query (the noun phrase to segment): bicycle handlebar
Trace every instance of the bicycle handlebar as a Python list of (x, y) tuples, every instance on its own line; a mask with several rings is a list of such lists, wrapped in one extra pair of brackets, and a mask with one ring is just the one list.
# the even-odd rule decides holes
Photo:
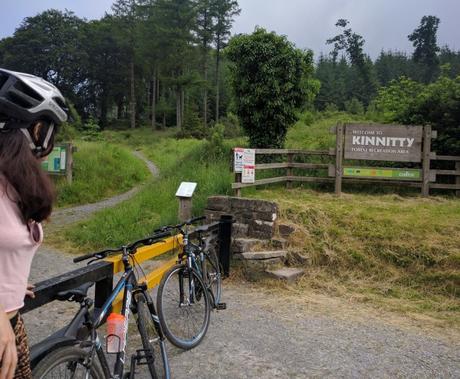
[(165, 226), (154, 231), (155, 233), (159, 232), (163, 232), (175, 229), (179, 229), (182, 232), (181, 228), (187, 225), (191, 225), (195, 223), (206, 219), (206, 216), (200, 216), (198, 217), (192, 218), (180, 224), (175, 225), (171, 225)]
[(129, 253), (134, 253), (139, 246), (146, 246), (151, 245), (156, 242), (162, 238), (170, 236), (170, 232), (165, 230), (151, 236), (137, 241), (127, 246), (122, 246), (116, 249), (108, 249), (93, 253), (91, 253), (74, 258), (72, 262), (77, 263), (91, 258), (102, 259), (113, 253), (117, 253), (121, 252), (125, 250)]

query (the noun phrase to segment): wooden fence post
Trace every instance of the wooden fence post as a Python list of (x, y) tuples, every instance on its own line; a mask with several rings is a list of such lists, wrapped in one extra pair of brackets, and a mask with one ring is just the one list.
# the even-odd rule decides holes
[[(455, 165), (455, 169), (456, 171), (460, 171), (460, 161), (457, 161)], [(460, 185), (460, 176), (456, 176), (456, 185)], [(460, 190), (456, 190), (456, 196), (459, 197), (460, 197)]]
[(335, 176), (335, 194), (340, 197), (342, 190), (342, 181), (343, 171), (342, 167), (343, 159), (343, 137), (344, 127), (343, 123), (338, 123), (336, 127), (336, 153)]
[[(242, 173), (235, 173), (235, 183), (241, 183), (242, 177)], [(241, 188), (236, 188), (235, 191), (235, 196), (237, 197), (241, 197)]]
[(424, 126), (423, 133), (423, 159), (422, 164), (423, 170), (422, 168), (423, 173), (422, 178), (423, 178), (422, 187), (422, 197), (429, 197), (430, 170), (431, 154), (431, 147), (432, 131), (431, 126)]
[[(293, 170), (291, 166), (291, 165), (293, 162), (293, 155), (292, 153), (288, 153), (287, 155), (288, 159), (288, 165), (289, 165), (286, 171), (286, 174), (288, 177), (293, 176)], [(288, 189), (292, 188), (292, 181), (288, 180), (286, 182), (286, 188)]]
[(66, 178), (68, 185), (72, 184), (73, 177), (72, 173), (73, 165), (73, 148), (72, 144), (68, 143), (66, 147), (66, 163), (65, 167), (66, 171)]

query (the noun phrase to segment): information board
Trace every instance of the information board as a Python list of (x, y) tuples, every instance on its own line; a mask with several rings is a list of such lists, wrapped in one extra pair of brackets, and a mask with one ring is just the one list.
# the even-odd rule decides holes
[(254, 183), (255, 181), (255, 149), (244, 149), (243, 156), (243, 167), (241, 183)]
[(238, 148), (234, 148), (234, 172), (237, 173), (242, 173), (243, 169), (243, 164), (244, 148), (240, 148), (236, 147)]
[(345, 127), (345, 136), (344, 159), (387, 161), (404, 162), (420, 162), (422, 157), (422, 144), (423, 126), (383, 125), (361, 124), (347, 124)]
[(67, 155), (66, 150), (67, 146), (55, 146), (51, 153), (41, 163), (42, 168), (46, 171), (50, 173), (60, 173), (65, 174), (66, 168), (66, 159)]
[(343, 167), (343, 176), (346, 177), (369, 178), (395, 180), (422, 181), (422, 170), (418, 169), (387, 168), (358, 167)]

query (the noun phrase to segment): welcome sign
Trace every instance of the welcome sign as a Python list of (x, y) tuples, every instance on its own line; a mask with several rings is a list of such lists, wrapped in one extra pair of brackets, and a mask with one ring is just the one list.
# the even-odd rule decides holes
[(420, 162), (422, 158), (422, 144), (423, 126), (381, 125), (357, 124), (347, 124), (345, 127), (345, 136), (344, 159), (387, 161), (412, 162)]

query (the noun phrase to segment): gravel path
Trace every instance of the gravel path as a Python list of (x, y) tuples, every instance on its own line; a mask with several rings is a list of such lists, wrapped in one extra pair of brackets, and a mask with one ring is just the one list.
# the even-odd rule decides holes
[[(445, 337), (432, 334), (429, 328), (411, 328), (387, 322), (384, 317), (377, 317), (359, 304), (349, 313), (335, 306), (333, 301), (328, 299), (320, 306), (314, 301), (305, 305), (279, 294), (274, 294), (246, 283), (225, 282), (223, 299), (227, 304), (227, 310), (213, 313), (207, 336), (200, 346), (190, 351), (181, 351), (168, 344), (168, 352), (173, 378), (277, 378), (460, 378), (460, 343), (446, 331)], [(76, 312), (78, 306), (68, 303), (53, 302), (24, 315), (30, 341), (34, 344), (65, 325)], [(71, 260), (73, 256), (43, 246), (35, 257), (31, 274), (31, 282), (36, 282), (75, 268)], [(58, 212), (59, 217), (53, 216), (54, 223), (70, 223), (84, 218), (95, 211), (120, 202), (134, 190), (126, 194), (95, 204)], [(141, 345), (139, 337), (133, 332), (127, 345), (137, 348)], [(144, 370), (140, 370), (138, 378), (149, 378)], [(158, 171), (153, 164), (150, 168), (153, 175), (158, 175)]]
[[(53, 212), (51, 226), (59, 226), (59, 227), (86, 219), (94, 213), (106, 208), (109, 208), (114, 206), (133, 197), (143, 186), (137, 186), (126, 192), (121, 194), (96, 203), (89, 204), (57, 210)], [(140, 151), (134, 151), (133, 154), (138, 158), (144, 161), (148, 169), (153, 177), (157, 177), (159, 175), (159, 171), (155, 164), (147, 159)]]

